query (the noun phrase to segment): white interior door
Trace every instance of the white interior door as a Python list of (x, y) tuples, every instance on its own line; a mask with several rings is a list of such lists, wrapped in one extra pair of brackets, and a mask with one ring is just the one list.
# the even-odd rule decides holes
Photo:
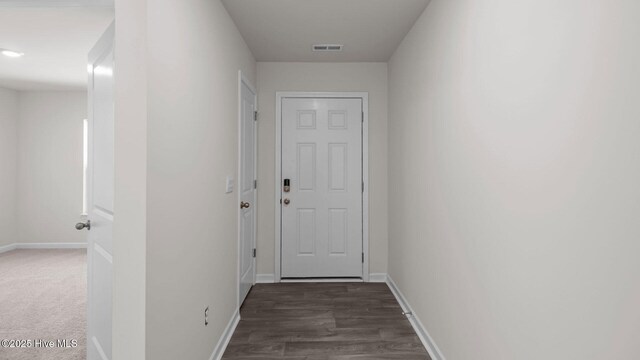
[(281, 276), (285, 278), (363, 277), (362, 161), (362, 132), (363, 106), (362, 99), (296, 98), (283, 98), (282, 103), (282, 194), (282, 221)]
[(240, 207), (239, 218), (239, 235), (240, 239), (239, 250), (240, 277), (239, 302), (242, 303), (255, 282), (255, 253), (256, 219), (256, 134), (255, 112), (257, 108), (256, 101), (256, 91), (240, 76), (240, 135), (239, 190)]
[(112, 317), (113, 241), (112, 234), (114, 214), (114, 56), (113, 48), (114, 30), (113, 23), (89, 54), (89, 79), (88, 88), (89, 110), (89, 134), (87, 184), (88, 195), (87, 202), (88, 220), (90, 224), (88, 235), (88, 306), (87, 359), (92, 360), (110, 360), (112, 356)]

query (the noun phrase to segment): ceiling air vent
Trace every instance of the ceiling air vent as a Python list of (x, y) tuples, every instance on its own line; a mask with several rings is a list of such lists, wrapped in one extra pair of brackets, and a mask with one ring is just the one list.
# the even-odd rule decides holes
[(313, 45), (313, 51), (318, 51), (325, 52), (329, 51), (330, 52), (338, 52), (343, 50), (343, 45), (337, 44), (315, 44), (317, 45)]

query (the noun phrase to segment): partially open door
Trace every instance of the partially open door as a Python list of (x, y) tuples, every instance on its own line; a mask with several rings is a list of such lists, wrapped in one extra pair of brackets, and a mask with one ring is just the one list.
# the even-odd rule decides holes
[(79, 223), (77, 228), (88, 230), (88, 269), (87, 360), (112, 360), (112, 320), (113, 242), (114, 198), (114, 44), (115, 27), (113, 22), (89, 54), (88, 111), (88, 156), (87, 179), (87, 223)]

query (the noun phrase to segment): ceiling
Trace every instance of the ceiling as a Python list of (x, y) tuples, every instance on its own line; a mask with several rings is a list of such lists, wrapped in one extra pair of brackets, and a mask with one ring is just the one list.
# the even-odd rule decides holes
[[(429, 0), (222, 0), (227, 10), (235, 22), (257, 61), (345, 62), (386, 62), (429, 3)], [(341, 52), (320, 53), (312, 51), (312, 44), (343, 44), (345, 49)]]
[[(18, 90), (61, 90), (86, 88), (87, 78), (87, 55), (100, 36), (112, 21), (114, 16), (113, 8), (103, 5), (108, 2), (101, 0), (48, 0), (48, 4), (52, 4), (56, 7), (40, 7), (45, 1), (26, 0), (18, 1), (10, 1), (0, 0), (0, 47), (25, 53), (23, 57), (17, 59), (0, 56), (0, 87)], [(87, 3), (92, 6), (80, 6)]]
[[(386, 62), (428, 4), (430, 0), (222, 0), (245, 40), (258, 61), (349, 62)], [(113, 0), (0, 0), (0, 48), (26, 53), (22, 58), (16, 59), (0, 56), (0, 87), (21, 90), (53, 90), (82, 89), (87, 86), (86, 61), (88, 52), (113, 19)], [(312, 44), (344, 44), (344, 51), (323, 53), (312, 51)]]

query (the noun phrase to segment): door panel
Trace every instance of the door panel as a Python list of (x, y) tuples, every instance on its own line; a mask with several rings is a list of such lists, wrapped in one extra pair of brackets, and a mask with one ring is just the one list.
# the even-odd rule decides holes
[(337, 99), (283, 98), (282, 103), (282, 180), (290, 179), (290, 192), (282, 192), (282, 230), (281, 273), (283, 278), (350, 277), (362, 277), (362, 99)]
[(347, 153), (348, 144), (344, 143), (332, 143), (328, 145), (328, 169), (329, 173), (328, 177), (329, 183), (329, 191), (347, 191), (347, 179), (348, 171), (346, 167), (348, 162)]
[(89, 107), (89, 132), (87, 180), (88, 219), (92, 222), (88, 234), (88, 304), (87, 355), (89, 360), (108, 360), (112, 358), (112, 320), (113, 244), (114, 196), (114, 57), (113, 48), (114, 25), (112, 24), (99, 41), (89, 55), (89, 85), (88, 89)]
[(303, 209), (297, 208), (297, 230), (296, 239), (298, 243), (297, 250), (297, 256), (315, 256), (316, 254), (317, 237), (316, 216), (316, 209)]
[(246, 203), (250, 206), (241, 209), (239, 218), (240, 224), (240, 244), (239, 248), (240, 256), (240, 280), (239, 299), (241, 305), (255, 282), (255, 259), (252, 252), (255, 247), (255, 237), (256, 191), (254, 182), (256, 178), (256, 127), (254, 115), (256, 108), (256, 93), (241, 79), (241, 92), (240, 159), (239, 190), (241, 203)]
[(297, 174), (298, 192), (315, 192), (316, 190), (317, 167), (316, 162), (317, 157), (316, 154), (316, 143), (297, 143)]
[(348, 219), (348, 213), (347, 209), (329, 209), (329, 227), (330, 231), (329, 236), (329, 255), (346, 255), (348, 235), (347, 227)]

